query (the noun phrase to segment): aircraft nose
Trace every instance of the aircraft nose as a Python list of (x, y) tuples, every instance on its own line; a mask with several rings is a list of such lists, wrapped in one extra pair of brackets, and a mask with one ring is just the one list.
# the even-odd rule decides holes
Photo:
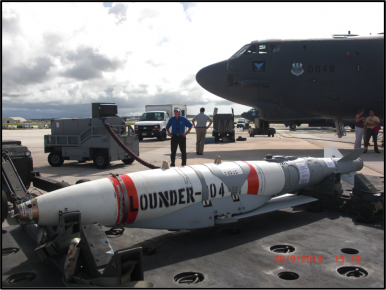
[(227, 61), (223, 61), (208, 66), (200, 70), (196, 75), (196, 80), (199, 84), (201, 86), (206, 90), (214, 94), (219, 95), (221, 90), (227, 86)]

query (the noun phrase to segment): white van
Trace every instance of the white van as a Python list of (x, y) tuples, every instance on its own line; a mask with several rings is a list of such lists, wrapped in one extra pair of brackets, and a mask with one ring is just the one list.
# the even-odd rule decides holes
[(135, 133), (138, 137), (139, 141), (141, 141), (145, 138), (152, 138), (157, 137), (159, 141), (164, 141), (167, 137), (166, 126), (169, 119), (174, 116), (174, 108), (176, 107), (180, 108), (181, 112), (181, 116), (187, 117), (187, 106), (179, 104), (164, 104), (160, 105), (145, 105), (145, 111), (138, 122), (136, 122), (134, 126), (135, 129)]

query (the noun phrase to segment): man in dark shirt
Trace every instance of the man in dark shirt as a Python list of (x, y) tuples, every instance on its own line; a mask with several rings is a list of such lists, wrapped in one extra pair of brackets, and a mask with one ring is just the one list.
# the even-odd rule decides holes
[(380, 153), (379, 149), (378, 151), (377, 140), (378, 130), (374, 128), (380, 125), (380, 121), (379, 118), (374, 115), (374, 111), (372, 110), (369, 111), (370, 116), (366, 118), (364, 126), (367, 126), (366, 133), (365, 147), (366, 147), (365, 151), (362, 153), (366, 153), (369, 145), (369, 141), (372, 135), (373, 137), (374, 145), (374, 149), (375, 153)]
[[(180, 115), (181, 110), (178, 108), (174, 108), (174, 117), (170, 118), (166, 126), (166, 130), (168, 134), (171, 138), (171, 162), (170, 166), (173, 167), (175, 166), (175, 157), (178, 145), (180, 147), (182, 162), (181, 166), (185, 166), (187, 157), (186, 150), (186, 136), (192, 128), (192, 123), (186, 118)], [(187, 132), (185, 132), (185, 127), (189, 128)], [(172, 127), (172, 134), (169, 130), (170, 127)]]

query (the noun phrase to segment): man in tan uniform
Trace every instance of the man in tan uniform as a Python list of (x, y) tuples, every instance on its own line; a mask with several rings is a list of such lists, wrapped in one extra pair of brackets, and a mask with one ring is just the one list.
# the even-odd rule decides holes
[(364, 126), (367, 126), (366, 133), (366, 137), (365, 144), (366, 150), (362, 153), (366, 153), (369, 145), (369, 141), (371, 137), (372, 136), (373, 136), (374, 144), (374, 149), (375, 153), (380, 153), (380, 151), (378, 149), (377, 142), (377, 138), (378, 132), (379, 131), (375, 132), (374, 127), (380, 125), (380, 121), (379, 118), (374, 115), (374, 111), (370, 110), (372, 111), (369, 111), (370, 116), (366, 118), (366, 120)]
[[(206, 108), (201, 108), (200, 110), (200, 114), (197, 115), (193, 118), (192, 123), (194, 127), (196, 130), (196, 136), (197, 140), (196, 145), (196, 154), (199, 155), (203, 155), (203, 151), (205, 142), (206, 130), (211, 126), (212, 122), (213, 122), (211, 118), (205, 114), (204, 115), (205, 109)], [(210, 122), (208, 126), (206, 124), (209, 119)], [(195, 122), (197, 119), (197, 127), (195, 123)]]

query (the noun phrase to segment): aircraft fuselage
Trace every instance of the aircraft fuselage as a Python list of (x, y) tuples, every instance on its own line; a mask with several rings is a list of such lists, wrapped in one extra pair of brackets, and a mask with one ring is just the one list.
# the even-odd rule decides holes
[(227, 60), (206, 67), (199, 71), (196, 77), (197, 81), (203, 88), (216, 95), (231, 101), (259, 109), (261, 117), (266, 120), (285, 120), (307, 118), (353, 119), (358, 109), (373, 110), (380, 119), (384, 119), (384, 36), (376, 36), (322, 39), (254, 41), (250, 44), (246, 45)]

